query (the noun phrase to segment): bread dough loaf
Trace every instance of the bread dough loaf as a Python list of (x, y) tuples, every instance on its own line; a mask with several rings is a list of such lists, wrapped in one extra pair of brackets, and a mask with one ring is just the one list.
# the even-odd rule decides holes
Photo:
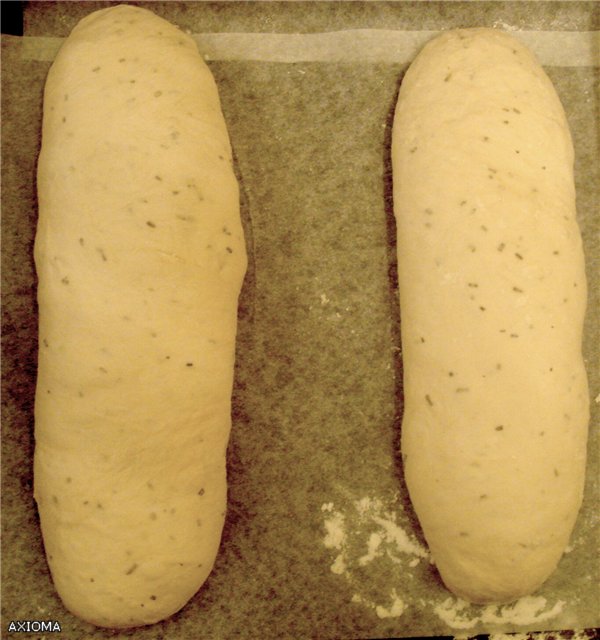
[(147, 10), (121, 5), (90, 14), (75, 27), (50, 69), (45, 89), (42, 142), (38, 172), (39, 216), (34, 255), (39, 279), (39, 359), (35, 409), (35, 493), (48, 562), (57, 591), (68, 608), (83, 619), (100, 626), (123, 627), (153, 623), (179, 610), (207, 578), (217, 554), (226, 506), (225, 456), (229, 433), (238, 295), (247, 265), (231, 151), (215, 83), (192, 38)]
[(555, 569), (569, 539), (582, 500), (589, 400), (581, 347), (586, 285), (581, 239), (576, 220), (572, 144), (565, 116), (552, 84), (530, 52), (514, 38), (496, 30), (472, 29), (447, 32), (427, 44), (403, 78), (394, 120), (392, 148), (405, 397), (402, 437), (404, 469), (411, 499), (443, 581), (456, 594), (475, 603), (506, 603), (536, 590)]

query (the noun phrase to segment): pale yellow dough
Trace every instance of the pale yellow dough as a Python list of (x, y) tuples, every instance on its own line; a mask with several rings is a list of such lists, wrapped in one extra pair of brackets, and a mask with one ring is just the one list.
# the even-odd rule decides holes
[(492, 29), (448, 31), (429, 43), (416, 58), (402, 81), (393, 128), (392, 147), (405, 401), (402, 434), (404, 469), (411, 499), (443, 581), (456, 594), (475, 603), (507, 602), (535, 591), (555, 569), (568, 542), (581, 503), (584, 480), (589, 399), (581, 348), (586, 286), (581, 238), (576, 219), (572, 144), (563, 108), (550, 81), (529, 51), (516, 38)]
[(130, 6), (117, 6), (90, 14), (76, 26), (52, 65), (45, 88), (42, 142), (38, 172), (39, 216), (34, 255), (39, 279), (39, 359), (35, 409), (35, 493), (46, 552), (54, 583), (66, 607), (85, 620), (101, 626), (124, 627), (153, 623), (175, 613), (194, 595), (210, 573), (219, 546), (226, 505), (225, 457), (229, 434), (238, 296), (247, 264), (230, 145), (215, 83), (192, 38), (151, 12)]

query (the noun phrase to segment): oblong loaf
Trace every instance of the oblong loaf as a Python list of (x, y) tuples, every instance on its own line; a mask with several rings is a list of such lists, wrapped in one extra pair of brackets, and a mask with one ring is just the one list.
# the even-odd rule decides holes
[(589, 399), (581, 348), (586, 286), (581, 238), (576, 219), (572, 144), (565, 115), (553, 86), (530, 52), (512, 36), (494, 30), (469, 29), (447, 32), (427, 44), (404, 76), (395, 113), (392, 147), (405, 401), (401, 444), (407, 485), (417, 515), (444, 583), (459, 596), (477, 603), (504, 603), (533, 592), (551, 575), (566, 547), (580, 506), (584, 481)]
[(39, 358), (35, 408), (34, 488), (48, 562), (57, 591), (68, 608), (83, 619), (100, 626), (125, 627), (153, 623), (181, 609), (207, 578), (218, 550), (226, 506), (225, 454), (229, 435), (238, 296), (247, 264), (230, 145), (214, 79), (189, 36), (149, 11), (125, 5), (94, 12), (79, 23), (66, 40), (50, 70), (45, 88), (42, 142), (38, 171), (39, 216), (34, 258), (39, 279)]

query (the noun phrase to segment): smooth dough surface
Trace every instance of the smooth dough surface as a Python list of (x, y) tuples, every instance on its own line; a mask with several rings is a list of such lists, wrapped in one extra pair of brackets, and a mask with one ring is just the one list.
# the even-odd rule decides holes
[(42, 141), (38, 170), (39, 217), (34, 256), (39, 280), (39, 357), (35, 409), (34, 488), (48, 561), (57, 591), (68, 608), (80, 617), (99, 626), (124, 627), (153, 623), (179, 610), (193, 596), (211, 571), (219, 545), (226, 506), (225, 454), (229, 435), (238, 297), (247, 263), (230, 145), (214, 79), (189, 36), (149, 11), (129, 6), (117, 6), (90, 14), (75, 27), (50, 69), (45, 90)]
[(584, 481), (589, 399), (581, 346), (586, 297), (584, 258), (576, 217), (572, 143), (563, 108), (550, 81), (529, 51), (516, 38), (491, 29), (469, 29), (447, 32), (427, 44), (404, 76), (395, 113), (392, 148), (405, 397), (402, 437), (404, 468), (411, 499), (443, 581), (456, 594), (475, 603), (508, 602), (534, 591), (551, 575), (566, 547), (580, 506)]

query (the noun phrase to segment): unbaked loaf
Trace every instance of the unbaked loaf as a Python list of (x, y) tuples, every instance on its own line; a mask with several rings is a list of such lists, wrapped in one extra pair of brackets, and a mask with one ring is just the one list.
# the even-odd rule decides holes
[(42, 143), (38, 171), (39, 218), (34, 252), (39, 284), (39, 357), (35, 409), (34, 489), (49, 567), (57, 590), (68, 610), (98, 626), (125, 627), (154, 623), (176, 612), (194, 595), (210, 573), (219, 545), (226, 507), (226, 450), (229, 434), (238, 298), (247, 263), (231, 149), (215, 83), (192, 38), (151, 12), (130, 6), (118, 6), (91, 13), (72, 30), (49, 71), (44, 96)]
[(572, 143), (564, 111), (552, 84), (531, 53), (516, 38), (490, 28), (447, 31), (425, 46), (402, 79), (393, 126), (392, 154), (405, 400), (401, 444), (404, 470), (411, 500), (444, 583), (458, 596), (476, 603), (503, 603), (535, 591), (555, 569), (567, 545), (581, 504), (584, 481), (589, 400), (581, 346), (586, 297), (586, 281), (581, 239), (576, 217)]

